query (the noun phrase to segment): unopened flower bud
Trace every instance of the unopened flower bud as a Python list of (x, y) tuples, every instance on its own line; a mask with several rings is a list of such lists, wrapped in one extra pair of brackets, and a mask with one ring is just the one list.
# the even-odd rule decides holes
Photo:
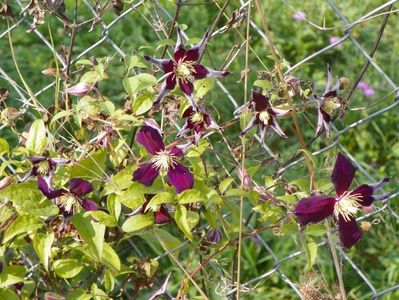
[(238, 175), (242, 183), (243, 187), (247, 189), (250, 188), (251, 184), (251, 179), (246, 170), (247, 169), (242, 169), (240, 168), (238, 172)]
[(210, 230), (207, 235), (207, 239), (210, 243), (215, 244), (219, 244), (223, 237), (222, 231), (218, 228), (215, 228)]
[(348, 88), (350, 84), (351, 83), (349, 79), (345, 77), (342, 77), (339, 79), (340, 83), (340, 88), (339, 86), (340, 90), (342, 90)]
[(79, 83), (66, 89), (65, 92), (72, 95), (80, 97), (82, 97), (88, 94), (93, 88), (93, 86), (85, 82), (81, 82)]
[(363, 231), (369, 231), (371, 229), (372, 225), (372, 223), (364, 221), (362, 222), (361, 222), (360, 226)]

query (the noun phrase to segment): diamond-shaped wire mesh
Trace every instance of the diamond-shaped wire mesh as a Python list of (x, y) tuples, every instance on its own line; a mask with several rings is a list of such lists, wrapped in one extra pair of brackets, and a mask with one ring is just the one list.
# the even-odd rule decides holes
[[(364, 61), (379, 74), (391, 90), (383, 100), (387, 99), (392, 93), (396, 93), (395, 101), (348, 125), (340, 130), (334, 129), (335, 133), (333, 143), (312, 153), (316, 156), (335, 148), (343, 152), (363, 175), (372, 181), (377, 181), (366, 169), (363, 163), (357, 160), (354, 155), (347, 150), (341, 142), (341, 138), (348, 134), (355, 128), (396, 109), (399, 104), (396, 100), (399, 95), (396, 84), (373, 58), (373, 54), (367, 52), (352, 34), (352, 30), (358, 25), (377, 15), (385, 13), (385, 18), (392, 10), (392, 5), (397, 1), (389, 1), (373, 8), (366, 14), (356, 20), (348, 20), (343, 13), (332, 0), (326, 0), (330, 8), (342, 22), (344, 30), (342, 37), (325, 47), (309, 55), (289, 68), (284, 75), (287, 75), (326, 52), (338, 47), (341, 43), (348, 42), (364, 57)], [(126, 56), (126, 48), (123, 40), (114, 40), (112, 29), (124, 20), (134, 22), (147, 22), (154, 30), (160, 39), (167, 37), (167, 33), (162, 24), (170, 24), (173, 19), (172, 12), (168, 11), (158, 0), (147, 1), (141, 0), (132, 3), (118, 16), (112, 18), (99, 15), (98, 6), (92, 6), (96, 1), (83, 0), (82, 2), (93, 19), (84, 30), (92, 36), (92, 44), (89, 48), (74, 50), (70, 64), (89, 56), (96, 50), (113, 51), (122, 58)], [(303, 298), (297, 282), (298, 276), (292, 279), (292, 274), (284, 273), (284, 264), (303, 255), (304, 251), (298, 250), (281, 257), (269, 244), (263, 236), (259, 234), (255, 237), (273, 261), (272, 268), (266, 272), (239, 285), (245, 292), (245, 287), (256, 293), (257, 285), (261, 283), (267, 284), (266, 280), (273, 276), (277, 276), (288, 285), (299, 298)], [(48, 95), (48, 91), (56, 84), (50, 78), (41, 89), (30, 94), (18, 83), (19, 79), (10, 77), (10, 65), (0, 60), (0, 76), (13, 90), (16, 100), (22, 103), (20, 107), (21, 113), (26, 115), (30, 119), (35, 119), (32, 110), (38, 110), (41, 114), (46, 111), (45, 107), (34, 105), (35, 98), (39, 99), (41, 95)], [(339, 245), (335, 245), (340, 257), (342, 265), (348, 268), (362, 280), (369, 290), (371, 297), (375, 299), (399, 289), (399, 284), (379, 289), (375, 288), (368, 276), (345, 251)], [(32, 24), (32, 19), (27, 13), (29, 3), (16, 0), (19, 10), (16, 14), (16, 20), (8, 25), (0, 35), (0, 42), (7, 43), (8, 34), (18, 30), (26, 31)], [(51, 41), (36, 28), (30, 33), (24, 33), (39, 40), (43, 45), (40, 49), (48, 54), (49, 58), (55, 56), (62, 70), (67, 69), (67, 63), (60, 53), (57, 46), (53, 46)], [(399, 191), (394, 191), (373, 211), (358, 218), (358, 222), (381, 214), (390, 215), (395, 219), (399, 220), (398, 216), (391, 204), (393, 199), (397, 198)], [(235, 98), (229, 90), (221, 81), (217, 80), (217, 86), (225, 96), (224, 101), (229, 101), (233, 109), (237, 108), (242, 100)], [(277, 176), (282, 176), (286, 172), (302, 163), (304, 158), (294, 158), (286, 162), (280, 161), (281, 167), (278, 171)], [(257, 36), (267, 44), (267, 38), (253, 19), (250, 23), (252, 34)], [(240, 5), (235, 4), (240, 18), (245, 19), (248, 6), (250, 1), (245, 2), (240, 0)], [(260, 137), (256, 136), (265, 154), (278, 160), (278, 157)], [(178, 247), (154, 258), (160, 260), (185, 247), (190, 247), (190, 243), (186, 240)], [(236, 288), (234, 284), (223, 288), (219, 293), (225, 296), (234, 295)], [(230, 151), (235, 164), (240, 165), (228, 140), (222, 139)], [(229, 176), (228, 168), (223, 165), (223, 160), (216, 150), (214, 154)], [(214, 30), (213, 38), (217, 39), (223, 28)], [(20, 68), (24, 68), (26, 63), (23, 58), (17, 56), (17, 60), (21, 63)], [(143, 256), (136, 244), (130, 243), (139, 256)], [(283, 0), (281, 5), (288, 9), (292, 9), (288, 2)], [(317, 247), (325, 247), (328, 243), (322, 240)], [(75, 144), (77, 151), (83, 151), (81, 144)], [(217, 266), (210, 262), (216, 273), (220, 272)], [(30, 74), (31, 80), (40, 74)], [(253, 226), (246, 223), (249, 230), (254, 230)], [(15, 45), (16, 50), (24, 45)], [(188, 36), (183, 32), (185, 39), (189, 40)], [(31, 265), (31, 272), (37, 266)], [(2, 125), (0, 129), (4, 129), (7, 125)], [(245, 44), (245, 38), (240, 42)], [(12, 172), (16, 171), (10, 166)], [(110, 44), (111, 50), (107, 48)]]

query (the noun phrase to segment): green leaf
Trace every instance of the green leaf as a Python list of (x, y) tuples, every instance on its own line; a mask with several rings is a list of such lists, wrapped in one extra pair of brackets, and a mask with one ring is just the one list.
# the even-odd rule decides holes
[(141, 190), (136, 189), (136, 185), (132, 185), (131, 187), (124, 191), (120, 194), (116, 196), (116, 200), (131, 209), (134, 210), (138, 208), (147, 201), (146, 200), (146, 199), (143, 191)]
[(114, 195), (109, 195), (107, 199), (107, 206), (108, 210), (115, 220), (117, 224), (118, 222), (121, 211), (121, 204), (120, 202), (116, 200), (116, 196)]
[(45, 149), (47, 145), (48, 140), (46, 132), (46, 128), (43, 120), (41, 119), (36, 119), (32, 124), (29, 131), (26, 143), (26, 147), (27, 149), (35, 154), (42, 154), (42, 153)]
[(208, 92), (214, 88), (214, 79), (212, 78), (206, 78), (198, 80), (197, 79), (194, 83), (195, 98), (201, 98), (205, 96)]
[(306, 244), (306, 251), (308, 262), (308, 267), (311, 268), (314, 263), (317, 256), (317, 253), (318, 249), (317, 244), (313, 239), (309, 239)]
[[(72, 111), (63, 111), (59, 112), (51, 118), (50, 125), (49, 123), (49, 128), (53, 130), (55, 129), (54, 126), (56, 121), (63, 118), (73, 115), (75, 113)], [(58, 126), (58, 121), (57, 124)]]
[(0, 200), (5, 201), (11, 201), (13, 205), (19, 214), (28, 214), (32, 216), (48, 217), (57, 215), (59, 211), (58, 207), (49, 200), (44, 198), (40, 191), (38, 190), (36, 181), (28, 181), (21, 183), (15, 183), (0, 191)]
[[(80, 162), (69, 168), (70, 176), (71, 178), (78, 177), (91, 180), (94, 176), (96, 178), (100, 177), (101, 178), (104, 174), (105, 170), (106, 158), (106, 154), (104, 150), (98, 150)], [(99, 179), (93, 183), (95, 185), (102, 184), (102, 180)]]
[(306, 231), (309, 235), (316, 236), (323, 236), (327, 231), (326, 226), (323, 224), (311, 224), (307, 226), (307, 231)]
[(76, 259), (58, 259), (60, 260), (56, 260), (53, 264), (54, 271), (59, 277), (64, 278), (72, 278), (76, 276), (82, 271), (83, 267), (82, 263), (80, 260)]
[(99, 223), (92, 220), (90, 216), (84, 216), (81, 214), (76, 214), (71, 219), (72, 223), (78, 232), (83, 241), (85, 242), (89, 249), (94, 255), (100, 261), (102, 256), (104, 237), (105, 231), (105, 226)]
[(48, 234), (39, 233), (35, 234), (34, 238), (33, 239), (33, 246), (35, 251), (44, 267), (47, 272), (48, 270), (48, 266), (51, 253), (51, 247), (53, 243), (54, 239), (54, 233), (52, 232)]
[(127, 68), (129, 70), (136, 67), (137, 68), (145, 68), (147, 67), (138, 56), (134, 55), (129, 55), (125, 57), (125, 64)]
[(11, 300), (20, 300), (20, 299), (15, 292), (9, 289), (6, 289), (0, 288), (0, 299)]
[(156, 94), (150, 93), (143, 93), (143, 94), (137, 97), (134, 102), (132, 108), (133, 112), (137, 115), (140, 115), (145, 113), (151, 109), (152, 108), (155, 95)]
[(255, 86), (260, 87), (264, 89), (268, 89), (272, 87), (272, 85), (270, 81), (266, 80), (257, 80), (252, 84)]
[(133, 184), (132, 179), (133, 170), (137, 167), (133, 166), (135, 167), (129, 167), (124, 169), (113, 176), (109, 182), (105, 185), (103, 193), (106, 195), (117, 192), (118, 193), (119, 193), (128, 188)]
[(167, 192), (161, 192), (152, 197), (152, 198), (149, 202), (146, 207), (146, 211), (151, 207), (157, 205), (167, 203), (175, 203), (176, 201), (176, 197), (174, 194)]
[(4, 154), (8, 154), (10, 149), (9, 150), (9, 145), (7, 141), (5, 139), (1, 138), (0, 139), (0, 156), (3, 156)]
[(227, 178), (221, 181), (223, 182), (220, 182), (219, 187), (219, 191), (222, 193), (224, 193), (230, 185), (234, 180), (233, 178)]
[(10, 266), (7, 266), (0, 274), (0, 288), (4, 288), (11, 285), (25, 281), (24, 280), (24, 279), (26, 271), (25, 267), (18, 265), (14, 265)]
[(18, 235), (21, 234), (29, 232), (33, 232), (37, 230), (38, 228), (42, 227), (42, 222), (40, 218), (27, 215), (23, 215), (18, 217), (17, 217), (11, 225), (6, 231), (4, 234), (4, 238), (3, 239), (2, 244), (6, 244), (7, 242), (11, 240)]
[(188, 190), (184, 190), (182, 193), (178, 194), (177, 199), (179, 204), (186, 204), (204, 201), (205, 200), (200, 191), (192, 189), (187, 189)]
[(140, 74), (128, 78), (123, 80), (123, 85), (127, 93), (133, 98), (134, 98), (134, 94), (140, 91), (151, 87), (157, 84), (157, 80), (153, 75), (146, 73), (140, 73)]
[(117, 225), (117, 223), (114, 217), (110, 215), (105, 212), (100, 210), (95, 210), (97, 211), (88, 211), (86, 214), (91, 216), (92, 217), (97, 221), (103, 224), (108, 227), (116, 227)]
[(103, 249), (102, 262), (106, 265), (111, 269), (117, 272), (119, 272), (121, 268), (121, 263), (118, 255), (115, 251), (108, 243), (104, 243), (103, 245)]
[(136, 215), (131, 217), (124, 222), (122, 226), (122, 230), (129, 233), (137, 231), (149, 226), (150, 226), (154, 223), (154, 219), (152, 214), (139, 214), (141, 215)]
[(67, 300), (91, 300), (92, 298), (92, 296), (91, 295), (87, 293), (81, 288), (77, 288), (71, 293), (67, 296)]
[(199, 217), (197, 213), (189, 211), (187, 211), (186, 207), (182, 205), (178, 205), (176, 208), (176, 211), (174, 216), (176, 223), (181, 231), (183, 232), (188, 240), (192, 241), (192, 238), (191, 229), (195, 227), (199, 220)]
[(115, 285), (115, 281), (114, 277), (110, 271), (108, 270), (106, 270), (104, 274), (104, 286), (107, 291), (110, 292), (114, 289)]

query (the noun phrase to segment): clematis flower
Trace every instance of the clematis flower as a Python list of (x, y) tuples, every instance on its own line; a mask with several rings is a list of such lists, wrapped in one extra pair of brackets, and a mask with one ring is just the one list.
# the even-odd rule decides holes
[(220, 228), (213, 228), (211, 229), (210, 229), (206, 236), (207, 241), (212, 244), (216, 245), (220, 243), (220, 242), (223, 238), (223, 234)]
[(186, 121), (183, 127), (179, 132), (177, 136), (180, 137), (193, 130), (195, 137), (195, 143), (197, 144), (200, 138), (203, 131), (209, 128), (219, 128), (216, 123), (208, 113), (204, 112), (204, 109), (199, 109), (196, 111), (190, 106), (184, 111), (183, 116), (186, 120)]
[(175, 189), (177, 193), (179, 193), (187, 189), (191, 189), (193, 187), (194, 177), (185, 166), (180, 163), (179, 159), (183, 158), (184, 154), (182, 149), (176, 146), (175, 146), (169, 150), (166, 149), (163, 142), (160, 130), (148, 123), (141, 127), (140, 131), (136, 134), (136, 141), (144, 147), (151, 156), (151, 161), (140, 166), (133, 174), (133, 180), (141, 183), (147, 186), (151, 186), (156, 177), (162, 172), (167, 173), (168, 181)]
[(337, 93), (340, 88), (341, 82), (337, 77), (335, 85), (333, 85), (333, 75), (330, 67), (328, 65), (327, 70), (327, 83), (325, 91), (321, 97), (314, 95), (317, 104), (318, 118), (316, 132), (317, 136), (321, 131), (323, 127), (327, 138), (329, 138), (331, 129), (331, 117), (335, 110), (341, 107), (341, 104)]
[(260, 93), (253, 91), (252, 94), (252, 99), (250, 105), (252, 105), (254, 113), (253, 117), (245, 129), (241, 132), (241, 136), (245, 135), (250, 129), (259, 124), (260, 130), (261, 139), (263, 139), (266, 131), (266, 127), (269, 126), (280, 136), (284, 138), (288, 138), (287, 137), (282, 130), (278, 124), (275, 118), (283, 116), (290, 112), (290, 110), (286, 110), (275, 108), (271, 106), (268, 98)]
[(42, 156), (33, 156), (25, 158), (30, 162), (31, 162), (32, 166), (31, 170), (27, 173), (21, 181), (25, 181), (31, 178), (32, 177), (40, 176), (51, 181), (55, 171), (58, 166), (64, 165), (70, 162), (70, 160), (57, 158), (50, 158)]
[(293, 211), (302, 225), (318, 222), (332, 215), (338, 220), (339, 232), (339, 238), (343, 246), (350, 249), (362, 236), (362, 232), (358, 227), (355, 217), (358, 212), (364, 207), (370, 206), (374, 201), (381, 200), (387, 197), (387, 193), (377, 196), (374, 195), (375, 191), (384, 186), (390, 179), (385, 178), (379, 182), (371, 184), (363, 184), (351, 191), (349, 190), (353, 181), (356, 170), (349, 160), (339, 152), (331, 177), (337, 196), (329, 196), (321, 195), (304, 198), (299, 201)]
[(199, 43), (188, 50), (184, 48), (182, 34), (179, 28), (177, 28), (177, 40), (172, 59), (158, 59), (148, 56), (144, 56), (145, 59), (156, 66), (165, 73), (165, 79), (161, 87), (161, 89), (154, 103), (155, 105), (163, 98), (167, 91), (172, 90), (178, 85), (182, 91), (190, 101), (193, 108), (196, 110), (197, 107), (193, 95), (194, 86), (193, 84), (195, 80), (210, 77), (223, 77), (228, 75), (229, 71), (221, 71), (213, 70), (200, 64), (199, 62), (209, 36), (209, 32), (207, 32)]
[(60, 207), (62, 211), (65, 216), (69, 216), (78, 211), (82, 209), (88, 211), (97, 210), (97, 205), (94, 201), (88, 200), (83, 197), (90, 193), (95, 189), (91, 183), (80, 178), (74, 178), (69, 181), (69, 190), (61, 189), (55, 189), (49, 186), (45, 180), (40, 176), (37, 177), (38, 183), (38, 187), (44, 196), (51, 200), (54, 199), (58, 199), (54, 202)]

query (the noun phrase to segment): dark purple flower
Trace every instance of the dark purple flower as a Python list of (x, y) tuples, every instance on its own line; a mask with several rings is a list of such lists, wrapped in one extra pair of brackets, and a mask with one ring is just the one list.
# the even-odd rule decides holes
[[(172, 221), (172, 218), (169, 213), (168, 210), (165, 205), (162, 204), (158, 206), (160, 207), (156, 209), (155, 210), (152, 206), (150, 209), (154, 211), (154, 215), (155, 223), (158, 224), (163, 224)], [(143, 204), (134, 214), (138, 213), (145, 214), (147, 213), (150, 208), (148, 207), (147, 207), (150, 200), (149, 200)]]
[(88, 211), (97, 210), (97, 205), (94, 201), (88, 200), (84, 198), (87, 194), (91, 193), (94, 189), (91, 183), (80, 178), (74, 178), (69, 181), (69, 190), (62, 189), (55, 189), (51, 188), (48, 184), (42, 177), (38, 176), (37, 178), (38, 182), (38, 187), (41, 192), (49, 199), (56, 199), (56, 203), (61, 209), (66, 216), (72, 215), (73, 213), (82, 209)]
[(169, 184), (173, 185), (177, 193), (179, 193), (187, 189), (191, 189), (193, 187), (194, 177), (185, 166), (179, 163), (178, 159), (184, 156), (183, 150), (179, 147), (175, 146), (169, 150), (165, 148), (160, 131), (156, 127), (152, 126), (147, 123), (141, 127), (140, 131), (136, 134), (136, 141), (144, 147), (152, 157), (150, 162), (142, 165), (133, 173), (133, 181), (137, 181), (147, 186), (150, 186), (158, 175), (162, 172), (167, 173)]
[(195, 136), (195, 143), (198, 143), (200, 137), (203, 131), (209, 128), (218, 128), (218, 126), (209, 114), (200, 109), (196, 111), (190, 106), (184, 111), (183, 116), (186, 120), (186, 121), (183, 127), (179, 132), (177, 136), (183, 136), (188, 132), (193, 131)]
[(199, 63), (207, 41), (209, 36), (209, 32), (207, 32), (199, 43), (187, 51), (184, 46), (182, 34), (179, 28), (177, 28), (177, 40), (172, 59), (158, 59), (148, 56), (144, 57), (146, 60), (157, 66), (160, 70), (164, 72), (166, 77), (163, 83), (160, 91), (154, 103), (155, 104), (161, 100), (168, 90), (173, 90), (177, 84), (190, 101), (195, 110), (197, 109), (193, 94), (194, 86), (193, 84), (195, 80), (210, 77), (223, 77), (228, 75), (229, 71), (217, 71), (204, 66)]
[(335, 85), (333, 85), (333, 75), (330, 67), (328, 65), (327, 70), (327, 83), (325, 91), (321, 97), (316, 95), (314, 97), (317, 103), (318, 118), (316, 131), (316, 135), (320, 133), (323, 127), (327, 138), (329, 138), (331, 129), (331, 117), (335, 110), (341, 107), (341, 104), (339, 100), (337, 92), (340, 88), (340, 81), (337, 77)]
[(282, 130), (278, 124), (275, 118), (283, 116), (290, 112), (290, 110), (286, 110), (275, 108), (270, 105), (269, 98), (265, 96), (260, 93), (253, 91), (252, 94), (252, 99), (250, 103), (253, 109), (254, 115), (253, 117), (247, 126), (241, 133), (241, 135), (245, 135), (248, 131), (256, 125), (260, 125), (260, 133), (261, 139), (263, 139), (266, 131), (267, 126), (271, 127), (278, 135), (284, 138), (288, 138), (287, 137)]
[(26, 159), (31, 162), (32, 166), (31, 170), (25, 176), (21, 181), (25, 181), (29, 179), (34, 176), (40, 176), (46, 179), (46, 181), (51, 182), (55, 171), (58, 166), (64, 165), (70, 162), (70, 160), (57, 158), (50, 158), (42, 156), (31, 156)]
[(337, 195), (333, 197), (325, 196), (313, 196), (301, 199), (297, 204), (293, 211), (302, 225), (318, 222), (332, 215), (338, 220), (339, 232), (339, 237), (343, 246), (350, 249), (362, 236), (362, 231), (358, 228), (355, 217), (358, 211), (365, 207), (370, 206), (374, 201), (386, 198), (387, 194), (383, 194), (378, 196), (374, 195), (375, 191), (384, 186), (390, 179), (385, 178), (379, 182), (368, 185), (364, 184), (351, 191), (349, 191), (353, 181), (356, 170), (349, 160), (339, 152), (331, 177)]

